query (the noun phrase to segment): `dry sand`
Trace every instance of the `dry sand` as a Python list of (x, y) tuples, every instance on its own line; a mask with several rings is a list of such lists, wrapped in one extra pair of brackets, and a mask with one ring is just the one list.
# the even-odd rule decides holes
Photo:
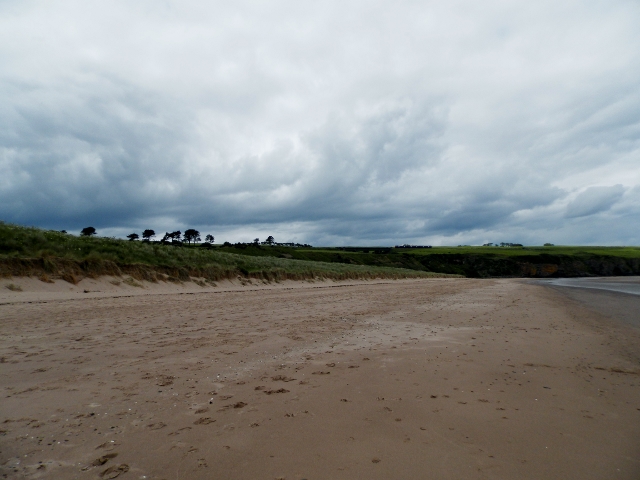
[(152, 286), (113, 285), (114, 279), (92, 280), (73, 287), (63, 282), (49, 285), (26, 279), (2, 280), (0, 286), (12, 283), (24, 291), (3, 290), (0, 295), (1, 427), (0, 474), (7, 478), (94, 479), (516, 479), (639, 479), (640, 475), (640, 339), (639, 329), (606, 317), (558, 291), (517, 280), (446, 279), (347, 283), (324, 282), (278, 285)]

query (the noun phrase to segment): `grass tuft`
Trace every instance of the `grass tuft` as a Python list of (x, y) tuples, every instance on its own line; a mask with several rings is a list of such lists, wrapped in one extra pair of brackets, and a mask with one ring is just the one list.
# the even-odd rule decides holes
[(128, 277), (124, 279), (122, 283), (126, 284), (133, 287), (143, 288), (143, 285), (137, 282), (134, 278), (130, 277)]

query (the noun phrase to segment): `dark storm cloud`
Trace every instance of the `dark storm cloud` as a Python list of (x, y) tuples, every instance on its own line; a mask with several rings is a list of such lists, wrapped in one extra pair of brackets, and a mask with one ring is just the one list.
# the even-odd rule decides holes
[[(188, 141), (185, 126), (177, 131), (162, 122), (145, 92), (132, 91), (131, 87), (101, 83), (101, 91), (112, 90), (107, 99), (83, 93), (40, 98), (47, 94), (38, 88), (23, 93), (21, 99), (14, 99), (12, 111), (6, 111), (0, 126), (0, 136), (5, 156), (3, 166), (5, 177), (2, 193), (5, 219), (18, 222), (23, 219), (33, 223), (46, 225), (70, 223), (76, 225), (99, 218), (102, 224), (126, 223), (157, 208), (167, 208), (185, 180), (184, 167), (173, 159), (182, 157)], [(174, 110), (172, 122), (176, 122), (179, 112)]]
[(165, 230), (192, 226), (216, 233), (217, 240), (245, 240), (268, 235), (320, 244), (479, 243), (498, 241), (573, 243), (636, 243), (639, 234), (640, 136), (640, 36), (637, 32), (640, 8), (635, 2), (541, 2), (518, 6), (495, 2), (398, 2), (304, 3), (297, 2), (214, 4), (207, 2), (61, 2), (2, 2), (0, 14), (0, 220), (57, 228), (78, 229), (92, 223), (102, 234), (121, 235), (145, 228)]

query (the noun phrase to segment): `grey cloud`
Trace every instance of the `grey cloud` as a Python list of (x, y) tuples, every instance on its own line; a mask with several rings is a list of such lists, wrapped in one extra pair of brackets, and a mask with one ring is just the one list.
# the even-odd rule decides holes
[(601, 186), (595, 187), (589, 187), (568, 204), (565, 216), (569, 218), (584, 217), (607, 211), (617, 202), (618, 202), (624, 193), (624, 188), (621, 184), (608, 187)]
[[(314, 243), (465, 243), (489, 241), (549, 242), (552, 234), (569, 242), (626, 242), (640, 231), (637, 162), (640, 146), (639, 34), (640, 6), (619, 0), (605, 8), (547, 1), (513, 8), (495, 0), (481, 5), (463, 0), (455, 3), (367, 2), (301, 4), (297, 2), (214, 4), (207, 2), (93, 2), (61, 1), (57, 5), (3, 2), (0, 27), (0, 220), (70, 230), (91, 224), (114, 236), (149, 227), (161, 230), (191, 226), (245, 240), (261, 228)], [(567, 204), (573, 192), (583, 192)]]

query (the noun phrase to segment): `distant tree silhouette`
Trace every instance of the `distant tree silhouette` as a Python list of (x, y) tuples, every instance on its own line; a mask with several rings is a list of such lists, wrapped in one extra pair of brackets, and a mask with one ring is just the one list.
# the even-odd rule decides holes
[(172, 242), (177, 242), (181, 241), (181, 237), (182, 235), (181, 231), (174, 231), (169, 234), (169, 236), (172, 240)]
[(205, 237), (205, 241), (209, 243), (213, 243), (214, 241), (214, 236), (210, 234), (207, 234)]
[(188, 242), (190, 244), (193, 242), (197, 242), (201, 240), (200, 237), (200, 232), (194, 229), (187, 229), (184, 233), (184, 240)]
[(151, 229), (147, 229), (143, 231), (142, 235), (143, 239), (148, 240), (149, 240), (156, 235), (155, 231)]
[(60, 233), (67, 234), (67, 231), (65, 230), (61, 230)]
[(127, 236), (127, 238), (131, 241), (133, 241), (139, 239), (139, 235), (137, 233), (133, 233)]
[(89, 236), (96, 235), (96, 229), (93, 227), (86, 227), (81, 230), (81, 236)]
[(255, 245), (258, 245), (259, 243), (259, 238), (255, 238), (253, 241), (254, 246)]
[(269, 245), (273, 245), (275, 242), (275, 240), (273, 236), (269, 236), (265, 241), (265, 244)]

